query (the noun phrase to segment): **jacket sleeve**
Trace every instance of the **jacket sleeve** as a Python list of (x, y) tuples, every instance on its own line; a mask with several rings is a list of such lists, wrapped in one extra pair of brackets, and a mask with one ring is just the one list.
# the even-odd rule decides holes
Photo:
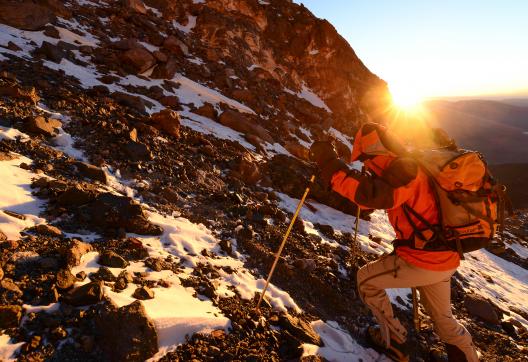
[(348, 172), (341, 170), (333, 174), (331, 181), (332, 189), (360, 206), (367, 209), (392, 209), (400, 206), (408, 200), (415, 194), (417, 187), (418, 168), (414, 161), (397, 159), (384, 171), (381, 177), (367, 175), (363, 175), (359, 172), (355, 170)]

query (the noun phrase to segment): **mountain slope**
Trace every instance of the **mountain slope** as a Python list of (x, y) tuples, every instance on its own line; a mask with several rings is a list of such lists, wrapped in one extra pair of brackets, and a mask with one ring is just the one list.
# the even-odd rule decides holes
[[(286, 246), (261, 311), (253, 309), (279, 243), (314, 167), (305, 161), (308, 144), (324, 136), (334, 140), (344, 158), (351, 153), (350, 131), (367, 118), (369, 92), (384, 90), (384, 83), (369, 72), (330, 25), (289, 1), (142, 1), (105, 2), (44, 0), (0, 3), (0, 173), (5, 184), (0, 191), (0, 238), (2, 277), (0, 288), (0, 359), (29, 360), (254, 360), (385, 360), (365, 342), (364, 331), (374, 321), (355, 293), (355, 272), (365, 263), (391, 250), (392, 230), (383, 212), (363, 213), (356, 243), (353, 236), (355, 206), (316, 183)], [(527, 293), (526, 244), (514, 226), (503, 250), (494, 250), (501, 258), (482, 250), (471, 255), (453, 281), (455, 312), (475, 335), (475, 342), (486, 360), (508, 355), (520, 361), (526, 348), (528, 310), (521, 297)], [(412, 358), (442, 357), (442, 347), (429, 324), (419, 336), (411, 329)], [(483, 322), (464, 303), (465, 295), (481, 294), (500, 320)], [(409, 290), (390, 290), (390, 295), (404, 324), (411, 326)], [(41, 17), (17, 16), (24, 11)]]

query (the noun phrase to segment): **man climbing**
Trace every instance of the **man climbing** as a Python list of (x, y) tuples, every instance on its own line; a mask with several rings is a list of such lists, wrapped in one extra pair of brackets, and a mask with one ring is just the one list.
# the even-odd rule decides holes
[[(438, 222), (438, 212), (432, 187), (426, 174), (413, 158), (404, 156), (403, 147), (382, 125), (368, 123), (361, 128), (355, 138), (351, 161), (362, 161), (366, 169), (365, 173), (350, 169), (339, 158), (330, 142), (315, 142), (310, 149), (310, 159), (319, 165), (321, 179), (335, 191), (365, 209), (386, 209), (397, 238), (394, 252), (364, 266), (357, 272), (357, 283), (360, 297), (369, 307), (380, 326), (368, 330), (369, 338), (388, 356), (397, 361), (409, 361), (406, 344), (406, 329), (394, 315), (391, 303), (385, 291), (389, 288), (417, 288), (424, 306), (434, 323), (436, 333), (446, 344), (449, 361), (478, 361), (478, 356), (470, 334), (452, 315), (450, 297), (450, 280), (460, 263), (458, 252), (448, 249), (433, 251), (419, 250), (397, 242), (411, 239), (415, 231), (412, 224), (419, 229), (426, 229), (425, 222), (435, 226)], [(407, 207), (417, 212), (423, 219), (410, 217)]]

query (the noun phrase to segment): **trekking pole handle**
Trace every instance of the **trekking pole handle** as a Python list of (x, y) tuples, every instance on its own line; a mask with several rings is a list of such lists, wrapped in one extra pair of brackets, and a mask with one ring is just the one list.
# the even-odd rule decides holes
[(292, 218), (288, 228), (284, 236), (280, 246), (276, 253), (275, 258), (268, 276), (265, 286), (262, 291), (260, 296), (256, 308), (258, 310), (266, 292), (275, 269), (286, 242), (303, 205), (308, 194), (309, 193), (311, 184), (315, 181), (315, 175), (312, 175), (309, 184), (304, 193), (300, 201)]

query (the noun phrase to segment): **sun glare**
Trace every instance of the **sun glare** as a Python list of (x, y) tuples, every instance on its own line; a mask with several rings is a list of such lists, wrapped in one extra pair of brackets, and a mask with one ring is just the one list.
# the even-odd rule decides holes
[(399, 87), (393, 88), (391, 87), (390, 91), (392, 96), (392, 101), (395, 107), (400, 109), (404, 111), (412, 111), (420, 106), (423, 100), (423, 97), (417, 90), (413, 89), (397, 88)]

